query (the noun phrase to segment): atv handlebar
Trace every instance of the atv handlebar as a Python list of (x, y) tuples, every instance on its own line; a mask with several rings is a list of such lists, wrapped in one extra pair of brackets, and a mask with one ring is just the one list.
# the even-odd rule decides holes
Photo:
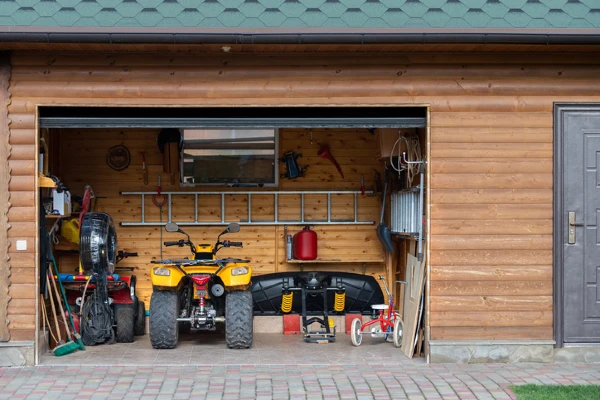
[(171, 246), (178, 246), (176, 245), (182, 246), (184, 245), (184, 241), (182, 240), (178, 240), (180, 241), (167, 241), (163, 242), (164, 246), (168, 247)]
[(138, 253), (136, 252), (127, 252), (124, 250), (120, 250), (117, 252), (116, 261), (117, 264), (124, 259), (130, 257), (138, 257)]
[(226, 240), (220, 243), (224, 246), (222, 247), (243, 247), (243, 242), (237, 242)]

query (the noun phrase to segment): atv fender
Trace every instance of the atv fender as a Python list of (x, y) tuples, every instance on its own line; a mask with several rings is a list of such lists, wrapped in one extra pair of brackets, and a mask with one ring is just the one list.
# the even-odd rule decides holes
[[(250, 285), (251, 281), (252, 274), (252, 270), (251, 266), (247, 263), (229, 263), (216, 275), (221, 279), (223, 283), (226, 288), (237, 287), (245, 287)], [(240, 268), (246, 268), (248, 272), (244, 274), (233, 275), (235, 270)]]
[[(185, 276), (176, 266), (172, 265), (154, 264), (151, 269), (151, 277), (152, 285), (163, 290), (175, 290), (180, 287)], [(155, 274), (155, 269), (160, 268), (169, 271), (169, 275), (165, 276)]]

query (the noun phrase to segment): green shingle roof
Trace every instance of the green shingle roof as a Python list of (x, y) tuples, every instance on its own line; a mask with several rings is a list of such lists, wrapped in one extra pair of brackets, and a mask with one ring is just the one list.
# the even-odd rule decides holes
[(240, 27), (275, 28), (517, 28), (600, 28), (600, 0), (163, 0), (0, 0), (0, 26), (57, 27), (83, 26), (88, 27), (190, 27), (203, 28), (216, 27), (235, 28)]

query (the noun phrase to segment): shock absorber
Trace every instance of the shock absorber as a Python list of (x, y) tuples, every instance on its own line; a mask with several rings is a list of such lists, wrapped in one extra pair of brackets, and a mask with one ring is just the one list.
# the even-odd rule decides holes
[(200, 296), (199, 301), (199, 307), (200, 313), (201, 315), (205, 314), (205, 300), (203, 296)]
[(334, 311), (339, 312), (343, 312), (345, 308), (345, 291), (341, 290), (337, 290), (335, 293), (334, 298)]
[(287, 313), (288, 313), (292, 310), (293, 296), (293, 292), (288, 290), (283, 293), (282, 294), (282, 301), (281, 308), (282, 312)]

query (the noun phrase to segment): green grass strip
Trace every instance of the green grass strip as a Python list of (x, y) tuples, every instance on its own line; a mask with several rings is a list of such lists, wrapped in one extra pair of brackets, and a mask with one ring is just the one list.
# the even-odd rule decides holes
[(515, 394), (518, 400), (585, 400), (592, 399), (596, 400), (600, 399), (600, 386), (594, 385), (566, 385), (562, 386), (558, 385), (545, 385), (525, 384), (527, 385), (514, 386), (510, 386), (510, 388)]

